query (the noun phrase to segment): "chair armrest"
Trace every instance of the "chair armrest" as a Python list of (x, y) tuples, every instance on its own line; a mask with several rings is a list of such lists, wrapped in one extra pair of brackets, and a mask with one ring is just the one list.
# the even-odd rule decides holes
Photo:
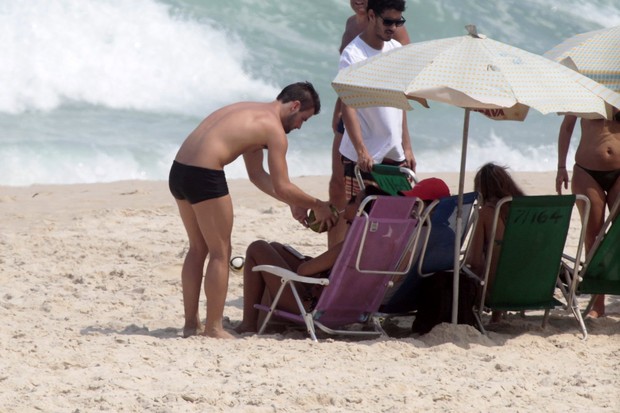
[(481, 286), (485, 284), (485, 281), (479, 276), (471, 270), (468, 266), (464, 265), (461, 267), (461, 271), (469, 278), (471, 278), (477, 281)]
[(294, 272), (284, 268), (271, 265), (260, 265), (252, 268), (252, 270), (256, 272), (261, 271), (265, 271), (280, 277), (285, 280), (290, 281), (294, 281), (308, 284), (329, 285), (329, 278), (321, 278), (313, 277), (301, 276)]

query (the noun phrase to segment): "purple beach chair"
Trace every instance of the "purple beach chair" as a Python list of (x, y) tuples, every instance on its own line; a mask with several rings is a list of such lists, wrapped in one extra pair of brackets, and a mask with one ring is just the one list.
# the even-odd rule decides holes
[[(411, 266), (420, 228), (418, 224), (423, 204), (419, 199), (410, 197), (370, 196), (363, 201), (347, 233), (342, 250), (335, 263), (328, 278), (320, 278), (300, 276), (293, 272), (276, 266), (262, 265), (254, 267), (253, 271), (267, 271), (282, 278), (282, 284), (270, 306), (256, 305), (255, 308), (266, 311), (267, 315), (259, 331), (261, 335), (273, 316), (304, 325), (313, 341), (317, 341), (316, 328), (333, 335), (378, 336), (384, 333), (374, 316), (391, 284), (392, 276), (406, 274)], [(296, 287), (302, 283), (324, 285), (323, 290), (314, 308), (310, 311), (305, 310)], [(291, 288), (300, 311), (293, 313), (277, 309), (279, 299), (285, 288)], [(364, 212), (364, 205), (374, 200), (370, 214)]]

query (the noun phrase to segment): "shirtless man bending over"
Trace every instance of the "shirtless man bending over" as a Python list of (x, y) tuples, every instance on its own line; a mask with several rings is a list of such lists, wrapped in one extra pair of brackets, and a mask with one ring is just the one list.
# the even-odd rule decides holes
[[(605, 220), (605, 209), (611, 207), (620, 194), (620, 111), (614, 107), (612, 120), (599, 119), (595, 120), (581, 119), (581, 138), (576, 153), (571, 186), (573, 193), (586, 195), (592, 203), (586, 230), (585, 249), (587, 254), (591, 248)], [(566, 160), (571, 138), (576, 122), (576, 116), (566, 116), (561, 126), (558, 141), (558, 170), (556, 178), (556, 191), (561, 195), (562, 187), (568, 188), (568, 175), (566, 167)], [(596, 295), (590, 316), (595, 318), (605, 315), (605, 295)], [(584, 212), (580, 209), (582, 216)]]
[[(264, 192), (289, 205), (295, 218), (304, 224), (307, 211), (311, 208), (322, 225), (329, 229), (335, 223), (336, 217), (332, 214), (329, 204), (307, 194), (289, 180), (287, 164), (285, 158), (288, 146), (287, 133), (295, 129), (300, 129), (303, 123), (320, 111), (319, 96), (309, 82), (292, 84), (284, 88), (272, 103), (245, 102), (235, 103), (217, 110), (204, 119), (182, 144), (171, 167), (169, 179), (170, 190), (177, 203), (182, 221), (189, 239), (189, 249), (182, 268), (182, 284), (185, 319), (183, 336), (196, 335), (200, 329), (198, 310), (204, 264), (208, 254), (209, 260), (206, 270), (204, 285), (207, 311), (204, 335), (219, 338), (233, 338), (222, 326), (223, 312), (227, 293), (233, 221), (233, 208), (224, 173), (224, 167), (243, 154), (250, 181)], [(263, 149), (267, 149), (268, 174), (263, 167)]]

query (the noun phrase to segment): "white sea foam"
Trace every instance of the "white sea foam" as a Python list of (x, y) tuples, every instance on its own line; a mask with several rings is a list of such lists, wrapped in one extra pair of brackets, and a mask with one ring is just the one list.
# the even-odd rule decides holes
[[(344, 23), (351, 12), (345, 0), (288, 0), (284, 2), (211, 0), (24, 0), (16, 1), (0, 0), (0, 179), (0, 185), (27, 185), (35, 183), (104, 182), (127, 179), (166, 179), (169, 166), (180, 143), (207, 113), (224, 104), (245, 99), (271, 101), (283, 85), (300, 80), (311, 80), (321, 95), (323, 111), (291, 136), (288, 158), (290, 176), (330, 174), (331, 166), (331, 112), (336, 96), (330, 85), (337, 68), (337, 50)], [(463, 25), (474, 22), (488, 36), (540, 54), (567, 37), (585, 31), (620, 24), (617, 0), (543, 0), (505, 1), (485, 8), (479, 0), (407, 0), (407, 27), (413, 42), (464, 34)], [(496, 122), (472, 116), (466, 169), (474, 170), (488, 160), (502, 163), (517, 171), (555, 169), (558, 116), (530, 113), (525, 122)], [(431, 102), (431, 110), (417, 108), (410, 116), (410, 130), (420, 172), (458, 171), (460, 162), (462, 110)], [(230, 179), (247, 177), (242, 160), (225, 168)], [(574, 155), (575, 137), (568, 160)]]
[(153, 0), (109, 0), (105, 1), (53, 0), (42, 1), (24, 0), (17, 2), (4, 2), (0, 9), (0, 52), (3, 63), (0, 67), (0, 82), (4, 90), (0, 94), (0, 112), (16, 114), (28, 110), (52, 110), (67, 101), (76, 101), (113, 108), (192, 114), (199, 114), (244, 96), (254, 99), (271, 99), (276, 91), (274, 87), (259, 79), (254, 79), (243, 70), (247, 50), (240, 39), (213, 26), (208, 20), (195, 21), (171, 13), (169, 7)]

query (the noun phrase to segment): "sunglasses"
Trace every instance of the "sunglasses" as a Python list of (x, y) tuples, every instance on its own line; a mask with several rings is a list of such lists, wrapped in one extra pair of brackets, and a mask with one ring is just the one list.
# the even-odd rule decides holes
[(397, 27), (401, 27), (405, 24), (406, 20), (407, 19), (402, 18), (398, 20), (392, 19), (387, 19), (381, 16), (377, 17), (381, 18), (385, 27), (392, 27), (390, 26), (394, 25)]

